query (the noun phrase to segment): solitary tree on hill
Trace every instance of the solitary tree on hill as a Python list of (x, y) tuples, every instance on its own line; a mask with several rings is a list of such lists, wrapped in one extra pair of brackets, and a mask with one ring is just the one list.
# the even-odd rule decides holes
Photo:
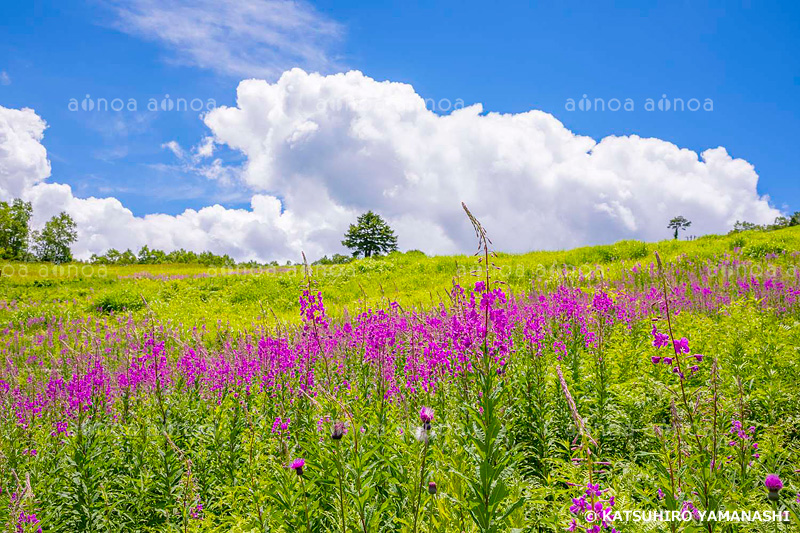
[(678, 239), (679, 230), (684, 230), (691, 226), (691, 221), (682, 216), (678, 216), (672, 219), (671, 219), (667, 227), (674, 230), (674, 239)]
[(346, 247), (352, 250), (353, 256), (361, 255), (368, 257), (397, 250), (397, 239), (392, 229), (380, 216), (369, 211), (358, 217), (356, 224), (351, 224), (342, 243)]

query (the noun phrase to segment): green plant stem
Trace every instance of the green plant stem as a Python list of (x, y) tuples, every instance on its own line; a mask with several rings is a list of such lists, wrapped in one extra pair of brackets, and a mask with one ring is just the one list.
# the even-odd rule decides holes
[(338, 471), (339, 469), (338, 483), (340, 504), (340, 508), (342, 528), (342, 533), (346, 533), (346, 525), (345, 504), (343, 488), (343, 481), (344, 473), (340, 453), (341, 453), (340, 440), (337, 444), (336, 459)]
[(310, 516), (308, 506), (307, 495), (305, 487), (304, 478), (301, 474), (300, 476), (301, 486), (304, 502), (304, 507), (307, 529), (308, 533), (312, 533), (312, 530), (310, 520)]
[(421, 504), (421, 500), (422, 488), (424, 481), (425, 470), (428, 448), (429, 444), (428, 435), (426, 436), (422, 454), (420, 473), (419, 481), (417, 489), (417, 495), (414, 515), (413, 532), (417, 533), (417, 527), (419, 511)]

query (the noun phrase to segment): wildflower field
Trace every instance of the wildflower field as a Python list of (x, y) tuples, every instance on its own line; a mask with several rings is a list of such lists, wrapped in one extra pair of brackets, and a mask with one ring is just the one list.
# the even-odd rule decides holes
[[(6, 532), (297, 532), (800, 531), (800, 253), (798, 228), (659, 244), (634, 243), (524, 256), (492, 255), (482, 227), (475, 222), (481, 252), (476, 257), (430, 258), (411, 253), (358, 261), (333, 273), (291, 266), (270, 272), (221, 272), (170, 266), (110, 268), (105, 277), (35, 272), (0, 277), (0, 522)], [(635, 520), (631, 512), (676, 512), (687, 519), (664, 521)], [(751, 521), (719, 520), (720, 514), (750, 513)], [(751, 519), (779, 511), (780, 521)]]

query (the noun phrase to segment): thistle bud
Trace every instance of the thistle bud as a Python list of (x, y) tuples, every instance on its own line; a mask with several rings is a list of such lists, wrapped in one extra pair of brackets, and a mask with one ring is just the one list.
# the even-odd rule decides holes
[(437, 493), (437, 486), (435, 482), (434, 481), (430, 481), (428, 485), (428, 490), (429, 494), (434, 495)]
[(434, 414), (432, 409), (428, 407), (422, 407), (420, 414), (420, 419), (422, 423), (422, 428), (426, 434), (431, 431), (431, 422), (434, 418)]
[(303, 476), (303, 469), (305, 462), (303, 458), (294, 459), (290, 465), (290, 468), (294, 470), (298, 476)]
[(338, 421), (333, 424), (333, 427), (331, 433), (331, 438), (334, 440), (341, 440), (344, 434), (345, 430), (345, 426), (343, 422)]

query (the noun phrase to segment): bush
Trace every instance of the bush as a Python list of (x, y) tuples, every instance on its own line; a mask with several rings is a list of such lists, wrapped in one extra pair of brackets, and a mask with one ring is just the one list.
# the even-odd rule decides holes
[(108, 313), (117, 313), (125, 311), (131, 311), (141, 309), (145, 305), (140, 295), (127, 290), (121, 290), (107, 293), (98, 298), (93, 307), (101, 312)]
[(615, 255), (620, 259), (640, 259), (646, 257), (648, 254), (648, 249), (645, 242), (633, 240), (627, 240), (625, 241), (621, 241), (614, 245)]
[(758, 259), (763, 258), (769, 254), (780, 254), (785, 253), (785, 249), (781, 244), (774, 242), (764, 242), (751, 245), (743, 250), (743, 255), (753, 259)]

